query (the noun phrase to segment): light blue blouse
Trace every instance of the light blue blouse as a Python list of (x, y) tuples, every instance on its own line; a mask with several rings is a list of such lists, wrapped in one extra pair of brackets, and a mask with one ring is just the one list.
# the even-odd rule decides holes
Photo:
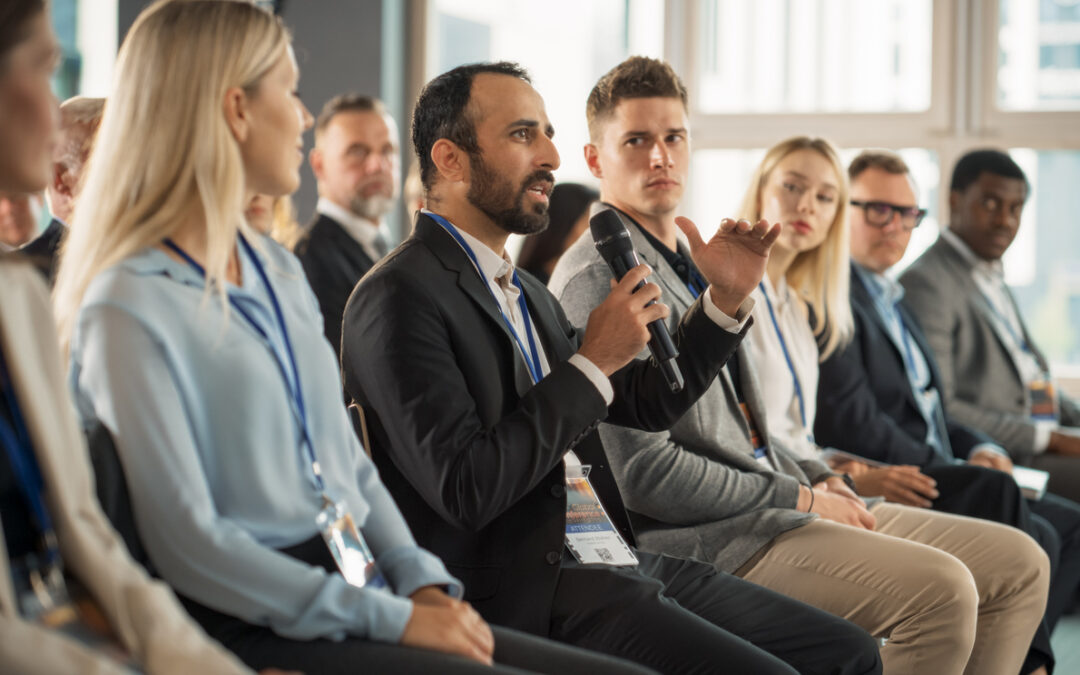
[[(296, 639), (359, 637), (397, 643), (413, 610), (408, 595), (426, 585), (446, 585), (459, 598), (463, 590), (438, 558), (417, 546), (401, 514), (355, 436), (343, 403), (335, 356), (324, 337), (320, 311), (297, 258), (267, 238), (260, 236), (254, 245), (279, 299), (295, 352), (314, 447), (331, 498), (345, 501), (393, 591), (353, 587), (339, 574), (331, 574), (275, 551), (319, 535), (314, 521), (323, 503), (301, 444), (302, 435), (294, 405), (271, 345), (230, 305), (227, 315), (217, 294), (205, 295), (202, 275), (156, 248), (148, 248), (99, 274), (90, 285), (81, 306), (72, 339), (70, 381), (83, 422), (99, 420), (112, 432), (127, 477), (140, 536), (160, 574), (179, 592), (207, 606)], [(242, 287), (228, 286), (228, 293), (263, 326), (277, 326), (268, 294), (249, 258), (241, 253)]]

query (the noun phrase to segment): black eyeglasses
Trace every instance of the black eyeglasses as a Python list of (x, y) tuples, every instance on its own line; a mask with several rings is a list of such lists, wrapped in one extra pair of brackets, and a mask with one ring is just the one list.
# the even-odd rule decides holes
[(900, 215), (902, 227), (909, 231), (917, 228), (927, 214), (927, 210), (916, 207), (902, 206), (880, 201), (865, 201), (851, 200), (849, 204), (863, 208), (867, 223), (876, 227), (885, 227), (892, 221), (894, 213)]

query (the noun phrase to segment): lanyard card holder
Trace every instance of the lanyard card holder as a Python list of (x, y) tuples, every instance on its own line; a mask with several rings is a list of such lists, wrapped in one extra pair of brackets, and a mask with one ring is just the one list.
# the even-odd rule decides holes
[(28, 621), (55, 629), (77, 619), (77, 614), (66, 585), (59, 555), (55, 553), (55, 547), (44, 548), (45, 553), (31, 553), (12, 563), (12, 575), (14, 587), (21, 616)]
[(378, 589), (387, 588), (388, 584), (378, 568), (373, 555), (366, 544), (344, 502), (335, 502), (324, 496), (324, 506), (316, 518), (316, 523), (343, 576), (348, 583), (354, 586)]
[(1049, 376), (1029, 383), (1028, 390), (1031, 403), (1031, 419), (1038, 421), (1050, 421), (1057, 422), (1059, 418), (1054, 386)]
[(636, 556), (616, 529), (599, 500), (588, 479), (589, 465), (566, 466), (566, 478), (567, 494), (565, 539), (567, 547), (580, 564), (602, 564), (612, 566), (635, 566), (639, 563)]

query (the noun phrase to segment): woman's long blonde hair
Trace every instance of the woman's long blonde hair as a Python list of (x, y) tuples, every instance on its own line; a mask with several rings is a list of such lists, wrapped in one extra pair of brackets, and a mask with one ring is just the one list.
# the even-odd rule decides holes
[(226, 90), (237, 86), (254, 96), (261, 79), (285, 53), (291, 37), (275, 16), (243, 0), (161, 0), (142, 12), (128, 33), (118, 56), (114, 80), (62, 255), (54, 299), (61, 344), (68, 350), (77, 314), (88, 285), (101, 271), (174, 234), (186, 222), (201, 222), (205, 225), (207, 289), (215, 288), (224, 302), (226, 268), (243, 218), (245, 187), (244, 165), (239, 147), (224, 117)]
[(784, 140), (770, 148), (757, 168), (741, 205), (739, 217), (755, 222), (761, 217), (761, 196), (766, 183), (775, 167), (788, 155), (798, 150), (809, 149), (816, 151), (829, 161), (835, 172), (838, 189), (836, 214), (824, 242), (815, 249), (798, 254), (785, 276), (787, 283), (809, 306), (813, 313), (813, 330), (821, 348), (821, 361), (851, 338), (854, 329), (849, 296), (850, 267), (849, 258), (849, 230), (847, 214), (849, 197), (849, 186), (846, 172), (835, 147), (827, 139), (799, 136)]

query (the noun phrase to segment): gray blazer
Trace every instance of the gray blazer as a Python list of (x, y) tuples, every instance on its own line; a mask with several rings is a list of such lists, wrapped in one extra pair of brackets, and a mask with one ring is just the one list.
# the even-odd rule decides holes
[[(799, 484), (808, 485), (829, 475), (829, 468), (817, 460), (801, 462), (771, 439), (768, 444), (780, 471), (770, 471), (754, 460), (749, 427), (741, 411), (727, 368), (714, 384), (669, 432), (651, 433), (603, 424), (599, 430), (642, 550), (712, 561), (721, 571), (734, 572), (777, 535), (810, 522), (817, 516), (796, 511)], [(589, 312), (609, 294), (611, 273), (595, 249), (588, 231), (562, 256), (548, 284), (574, 325), (585, 326)], [(667, 323), (671, 331), (694, 300), (685, 283), (634, 226), (629, 227), (634, 247), (641, 259), (656, 271), (649, 279), (662, 288), (662, 301), (672, 309)], [(737, 351), (747, 404), (764, 437), (768, 438), (765, 410), (753, 368), (741, 348)]]
[[(941, 376), (941, 389), (946, 407), (957, 421), (986, 433), (1011, 452), (1016, 460), (1024, 461), (1034, 454), (1035, 424), (1027, 417), (1027, 391), (1007, 349), (993, 328), (992, 311), (972, 277), (972, 266), (949, 242), (940, 238), (899, 278), (905, 289), (904, 302), (917, 317), (938, 364)], [(1080, 408), (1075, 401), (1059, 392), (1062, 424), (1073, 426), (1080, 423)], [(1024, 327), (1024, 336), (1045, 369), (1046, 361)]]

